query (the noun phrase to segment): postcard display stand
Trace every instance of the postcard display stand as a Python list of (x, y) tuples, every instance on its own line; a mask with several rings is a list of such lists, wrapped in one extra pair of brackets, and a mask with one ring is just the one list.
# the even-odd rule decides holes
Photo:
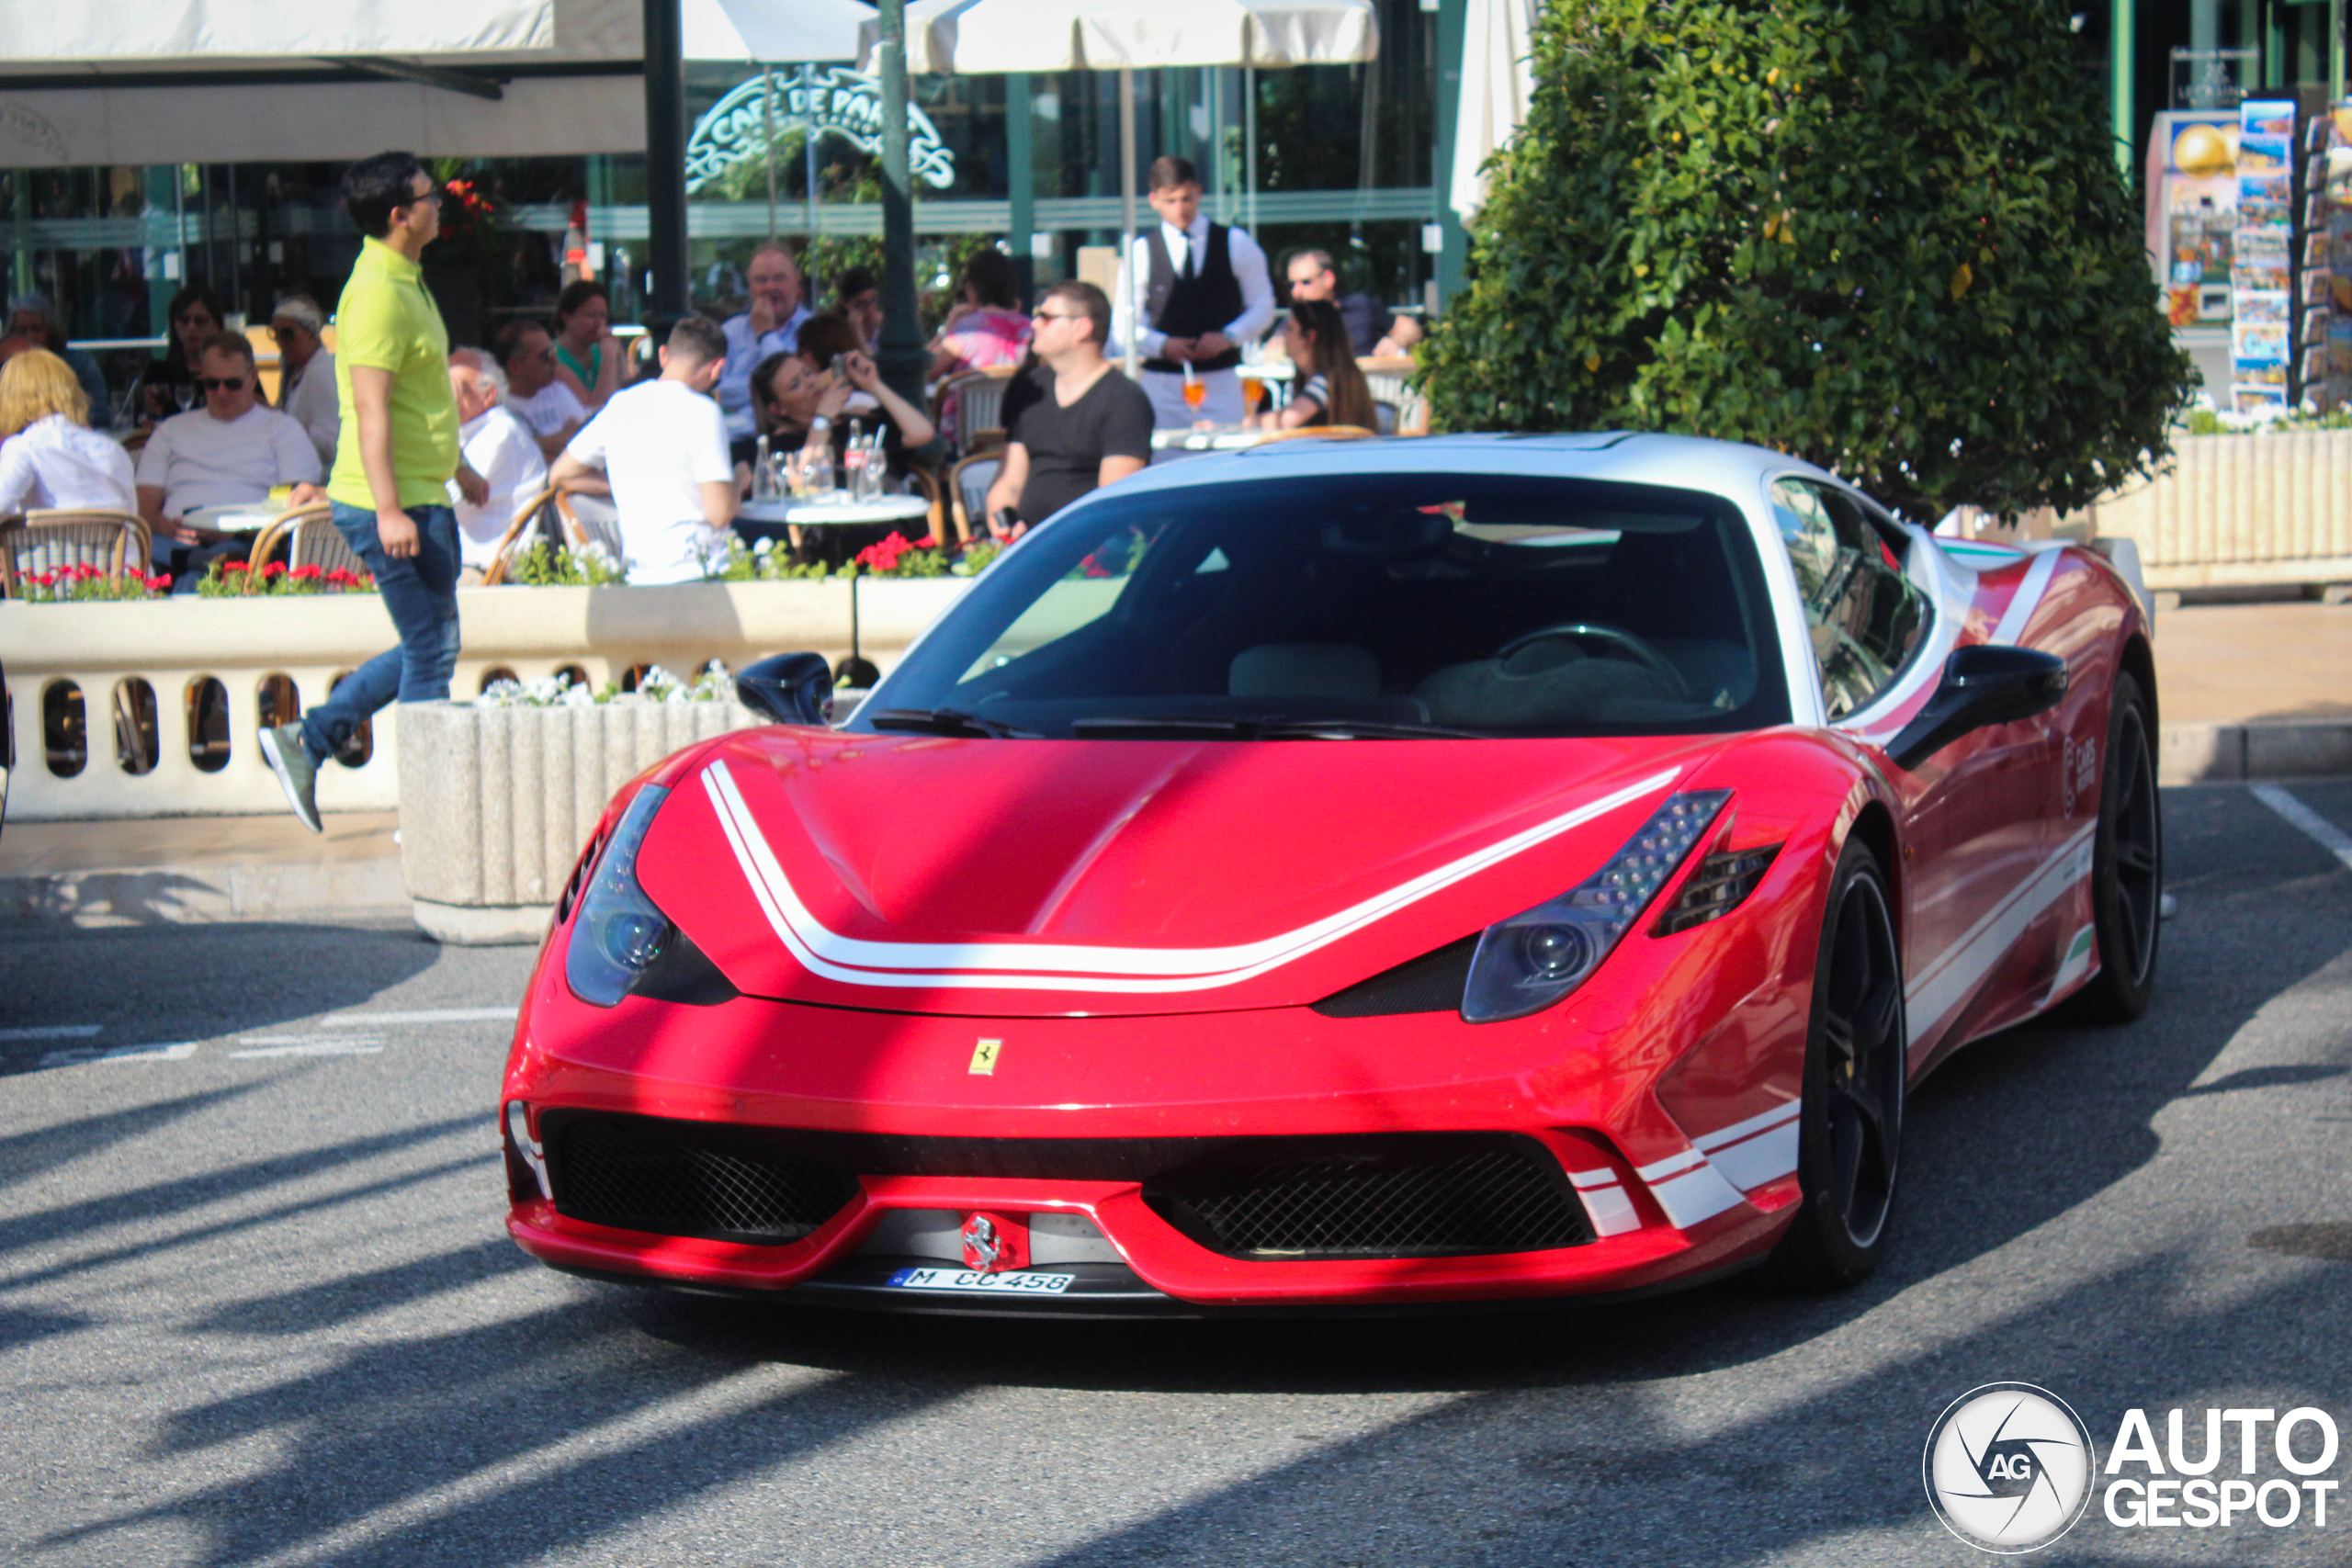
[(2329, 412), (2352, 404), (2352, 100), (2310, 124), (2307, 185), (2311, 238), (2306, 242), (2302, 351), (2306, 396)]
[(2232, 243), (2233, 405), (2240, 412), (2292, 406), (2296, 367), (2290, 351), (2296, 333), (2297, 105), (2291, 100), (2249, 100), (2240, 104), (2237, 222)]

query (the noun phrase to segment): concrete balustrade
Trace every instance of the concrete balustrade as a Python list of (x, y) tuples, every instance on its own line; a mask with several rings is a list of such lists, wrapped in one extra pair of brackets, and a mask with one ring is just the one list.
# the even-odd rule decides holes
[(2134, 484), (2087, 509), (2097, 536), (2134, 539), (2150, 589), (2327, 584), (2352, 581), (2352, 429), (2275, 434), (2179, 437), (2170, 467), (2154, 479)]
[[(356, 595), (53, 604), (0, 601), (0, 658), (7, 675), (12, 753), (9, 816), (26, 820), (267, 813), (286, 808), (255, 744), (265, 690), (293, 689), (288, 709), (324, 703), (335, 680), (398, 640), (379, 597)], [(684, 677), (714, 658), (735, 669), (769, 653), (809, 649), (837, 660), (851, 650), (851, 586), (846, 580), (639, 587), (464, 589), (458, 592), (463, 646), (452, 695), (473, 696), (499, 672), (527, 680), (568, 669), (598, 687), (653, 662)], [(886, 671), (969, 579), (863, 579), (856, 587), (861, 651)], [(396, 705), (373, 721), (365, 762), (330, 762), (320, 773), (319, 803), (325, 812), (390, 809), (399, 804), (400, 722)], [(44, 726), (44, 712), (70, 688), (79, 695), (81, 764), (73, 773)], [(195, 734), (190, 692), (215, 679), (225, 691), (225, 733)], [(134, 703), (118, 723), (116, 692), (141, 682), (154, 697), (152, 720)]]

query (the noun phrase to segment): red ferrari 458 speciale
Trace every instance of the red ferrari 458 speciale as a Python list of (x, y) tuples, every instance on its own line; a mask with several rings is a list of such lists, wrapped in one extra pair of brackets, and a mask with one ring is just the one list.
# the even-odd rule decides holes
[(1285, 443), (1154, 468), (1072, 506), (998, 558), (839, 728), (820, 721), (828, 677), (813, 654), (764, 661), (740, 677), (744, 699), (778, 720), (674, 754), (615, 797), (564, 896), (523, 1007), (502, 1098), (514, 1237), (554, 1267), (600, 1276), (877, 1307), (1101, 1314), (1397, 1306), (1648, 1291), (1761, 1261), (1816, 1287), (1860, 1280), (1887, 1246), (1908, 1086), (1962, 1043), (2059, 1007), (2123, 1020), (2143, 1008), (2155, 971), (2162, 875), (2151, 628), (2128, 551), (1960, 543), (1902, 522), (1829, 474), (1764, 450), (1681, 438), (1609, 435)]

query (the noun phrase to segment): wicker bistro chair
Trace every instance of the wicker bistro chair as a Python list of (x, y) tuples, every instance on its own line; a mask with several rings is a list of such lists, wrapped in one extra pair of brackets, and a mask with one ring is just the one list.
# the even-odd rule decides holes
[(320, 501), (282, 513), (258, 531), (247, 563), (255, 571), (269, 562), (281, 545), (288, 547), (288, 570), (311, 565), (325, 570), (340, 570), (365, 575), (368, 570), (332, 522), (330, 502)]
[(1002, 469), (1003, 453), (999, 450), (973, 454), (957, 461), (950, 470), (948, 486), (960, 537), (968, 542), (989, 537), (988, 521), (983, 514), (987, 493)]
[(577, 551), (593, 543), (601, 546), (616, 562), (626, 559), (626, 551), (616, 508), (609, 496), (563, 490), (553, 498), (565, 547)]
[(1427, 434), (1429, 413), (1426, 400), (1408, 384), (1417, 367), (1410, 357), (1360, 357), (1357, 362), (1374, 401), (1382, 413), (1383, 434)]
[(504, 584), (514, 554), (526, 547), (526, 542), (542, 522), (551, 520), (559, 514), (559, 491), (548, 487), (533, 496), (520, 508), (497, 543), (492, 562), (485, 570), (481, 586), (488, 587)]
[(1355, 425), (1306, 425), (1267, 433), (1260, 445), (1298, 439), (1369, 439), (1377, 437), (1378, 432)]
[(1002, 409), (1005, 394), (1018, 368), (1012, 366), (956, 374), (940, 386), (934, 400), (934, 423), (942, 421), (952, 399), (956, 408), (955, 444), (956, 450), (967, 455), (1004, 445)]
[(152, 536), (146, 524), (133, 513), (97, 509), (43, 509), (0, 520), (0, 598), (20, 597), (22, 578), (71, 566), (94, 566), (111, 577), (134, 572), (144, 578), (150, 567)]

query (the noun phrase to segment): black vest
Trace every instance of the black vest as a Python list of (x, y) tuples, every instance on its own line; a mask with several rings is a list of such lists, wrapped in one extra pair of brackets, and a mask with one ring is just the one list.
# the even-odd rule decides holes
[[(1193, 272), (1178, 276), (1166, 243), (1163, 225), (1155, 221), (1148, 232), (1149, 268), (1145, 310), (1151, 326), (1165, 335), (1187, 339), (1223, 330), (1243, 312), (1244, 303), (1240, 287), (1231, 266), (1227, 245), (1228, 229), (1212, 222), (1205, 244), (1192, 246)], [(1227, 369), (1241, 362), (1238, 344), (1212, 360), (1193, 362), (1195, 370)], [(1143, 361), (1142, 369), (1181, 373), (1181, 362), (1156, 357)]]

